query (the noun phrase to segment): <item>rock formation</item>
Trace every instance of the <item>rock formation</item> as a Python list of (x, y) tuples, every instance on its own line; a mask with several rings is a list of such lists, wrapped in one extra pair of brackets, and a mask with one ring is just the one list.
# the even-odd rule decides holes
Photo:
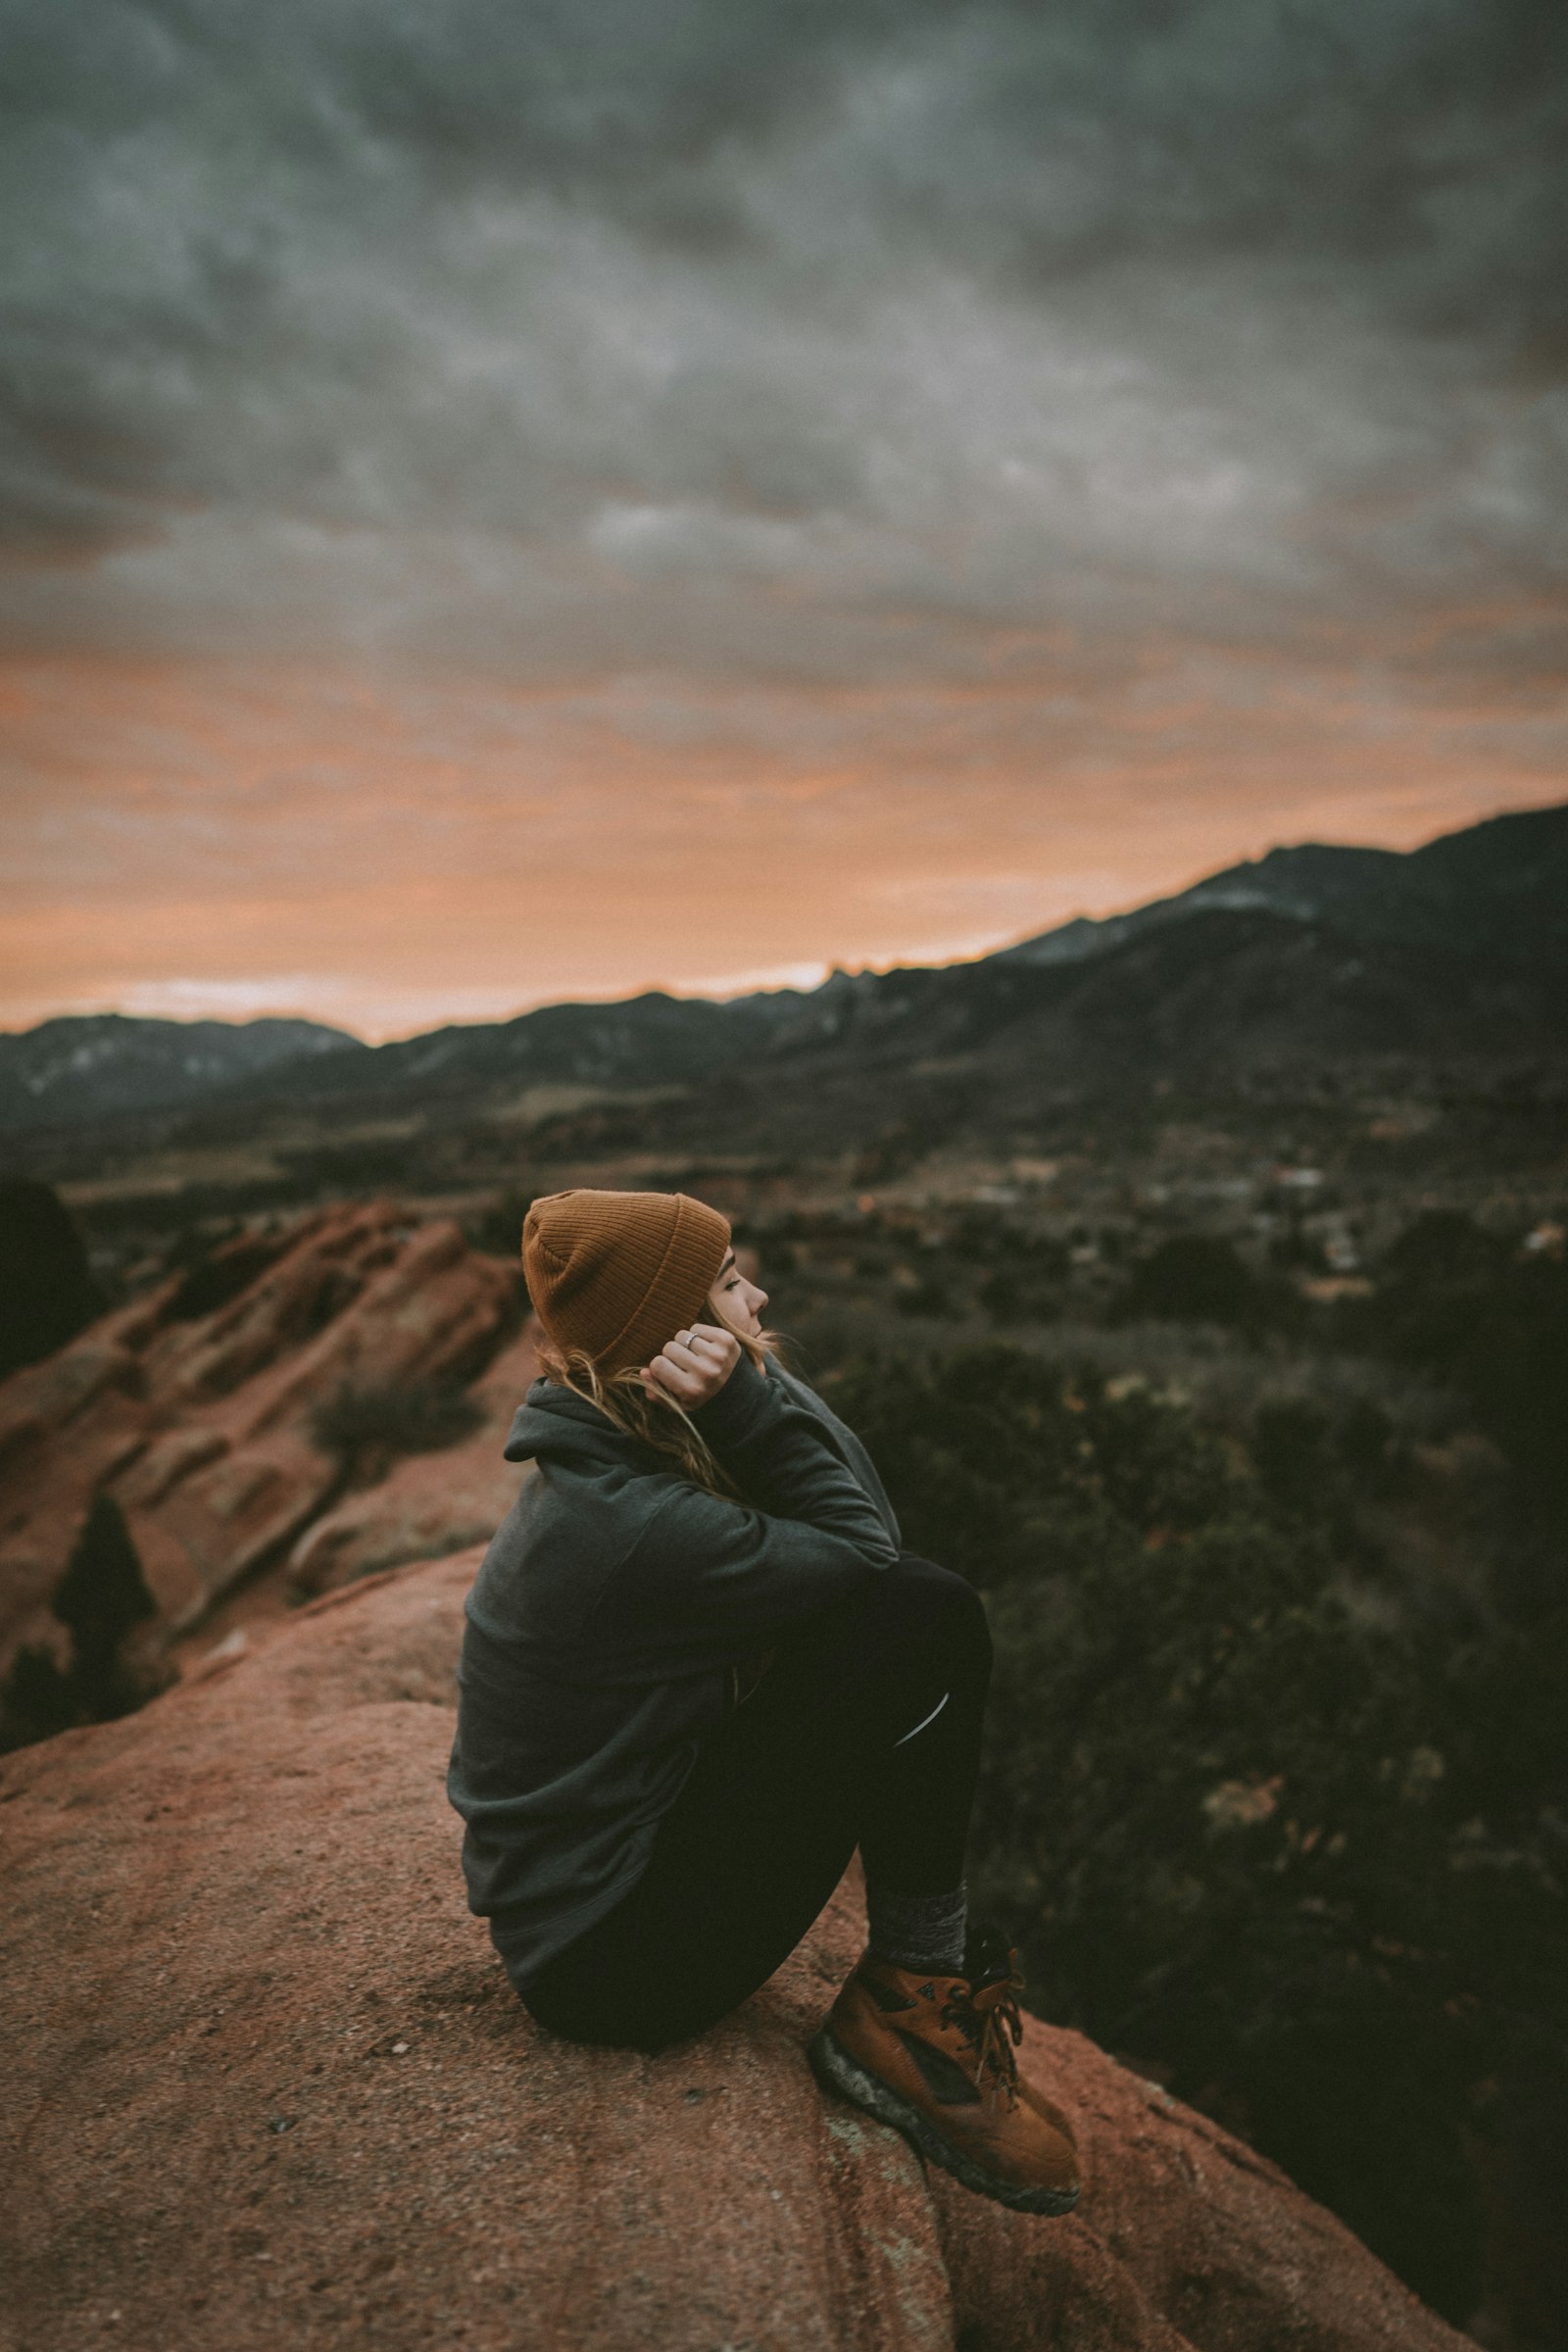
[(12, 2340), (33, 2352), (109, 2342), (141, 2352), (277, 2352), (280, 2346), (468, 2347), (468, 2352), (1460, 2352), (1464, 2341), (1420, 2307), (1347, 2231), (1246, 2146), (1070, 2034), (1029, 2021), (1021, 2061), (1075, 2113), (1086, 2158), (1083, 2206), (1065, 2223), (1009, 2215), (925, 2168), (899, 2135), (819, 2094), (801, 2051), (863, 1933), (853, 1880), (770, 1985), (705, 2038), (656, 2058), (571, 2046), (533, 2028), (462, 1902), (455, 1824), (442, 1791), (461, 1604), (477, 1552), (338, 1590), (122, 1722), (64, 1734), (0, 1762), (0, 1836), (9, 1898), (0, 1921), (7, 1999), (0, 2127), (14, 2150), (2, 2227)]
[[(501, 1458), (512, 1410), (534, 1374), (516, 1272), (469, 1246), (450, 1219), (419, 1224), (393, 1203), (348, 1204), (310, 1213), (277, 1237), (242, 1236), (204, 1264), (94, 1322), (71, 1344), (0, 1385), (0, 1674), (21, 1643), (59, 1644), (61, 1633), (47, 1609), (92, 1493), (105, 1488), (122, 1505), (159, 1613), (159, 1641), (170, 1642), (198, 1625), (215, 1631), (241, 1617), (279, 1613), (292, 1590), (317, 1592), (373, 1567), (434, 1555), (488, 1536), (514, 1498), (519, 1474)], [(379, 1465), (385, 1476), (355, 1491), (349, 1468), (319, 1438), (318, 1412), (343, 1389), (405, 1383), (466, 1386), (478, 1425), (464, 1444)], [(214, 1613), (231, 1596), (244, 1593), (213, 1630)]]

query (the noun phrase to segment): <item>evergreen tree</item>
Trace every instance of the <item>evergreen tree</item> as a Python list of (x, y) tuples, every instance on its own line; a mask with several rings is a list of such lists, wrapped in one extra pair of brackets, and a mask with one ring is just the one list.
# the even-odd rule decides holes
[(124, 1664), (121, 1647), (133, 1627), (156, 1614), (156, 1603), (146, 1584), (139, 1559), (119, 1502), (107, 1493), (96, 1494), (51, 1601), (52, 1612), (69, 1631), (73, 1642), (73, 1677), (79, 1705), (89, 1719), (104, 1720), (130, 1711), (146, 1695)]
[(0, 1179), (0, 1377), (39, 1360), (65, 1345), (105, 1308), (107, 1300), (91, 1271), (82, 1240), (69, 1213), (50, 1185), (33, 1178)]
[(77, 1718), (74, 1679), (69, 1669), (63, 1669), (47, 1646), (28, 1644), (19, 1650), (0, 1690), (0, 1754), (32, 1744), (72, 1726)]

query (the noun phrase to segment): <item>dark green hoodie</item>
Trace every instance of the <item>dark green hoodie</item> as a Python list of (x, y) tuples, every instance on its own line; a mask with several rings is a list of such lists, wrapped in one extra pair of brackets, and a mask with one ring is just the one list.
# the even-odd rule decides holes
[(736, 1704), (731, 1669), (893, 1562), (900, 1544), (898, 1523), (866, 1450), (810, 1389), (771, 1362), (763, 1375), (744, 1356), (720, 1392), (691, 1417), (745, 1497), (719, 1499), (679, 1475), (662, 1455), (625, 1438), (589, 1402), (551, 1381), (534, 1382), (515, 1417), (505, 1457), (537, 1465), (489, 1547), (468, 1599), (448, 1795), (466, 1825), (463, 1855), (470, 1908), (490, 1921), (493, 1939), (518, 1985), (628, 1893), (643, 1869), (661, 1817), (675, 1798), (696, 1757), (698, 1738)]

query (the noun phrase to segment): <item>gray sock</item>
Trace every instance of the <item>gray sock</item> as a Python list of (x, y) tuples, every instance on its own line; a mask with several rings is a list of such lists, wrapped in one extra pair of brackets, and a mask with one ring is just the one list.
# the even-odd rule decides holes
[(882, 1891), (872, 1885), (867, 1887), (868, 1940), (872, 1954), (905, 1970), (947, 1975), (962, 1974), (966, 1928), (966, 1887), (962, 1881), (955, 1891), (936, 1895), (910, 1896)]

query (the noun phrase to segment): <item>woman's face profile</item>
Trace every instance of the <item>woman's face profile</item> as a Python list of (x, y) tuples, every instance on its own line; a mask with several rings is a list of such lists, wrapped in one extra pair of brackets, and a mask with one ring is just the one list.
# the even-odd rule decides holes
[(751, 1277), (756, 1265), (755, 1253), (745, 1251), (748, 1271), (744, 1269), (732, 1249), (727, 1254), (712, 1288), (712, 1297), (737, 1331), (747, 1336), (757, 1337), (762, 1329), (760, 1317), (768, 1302), (768, 1296)]

